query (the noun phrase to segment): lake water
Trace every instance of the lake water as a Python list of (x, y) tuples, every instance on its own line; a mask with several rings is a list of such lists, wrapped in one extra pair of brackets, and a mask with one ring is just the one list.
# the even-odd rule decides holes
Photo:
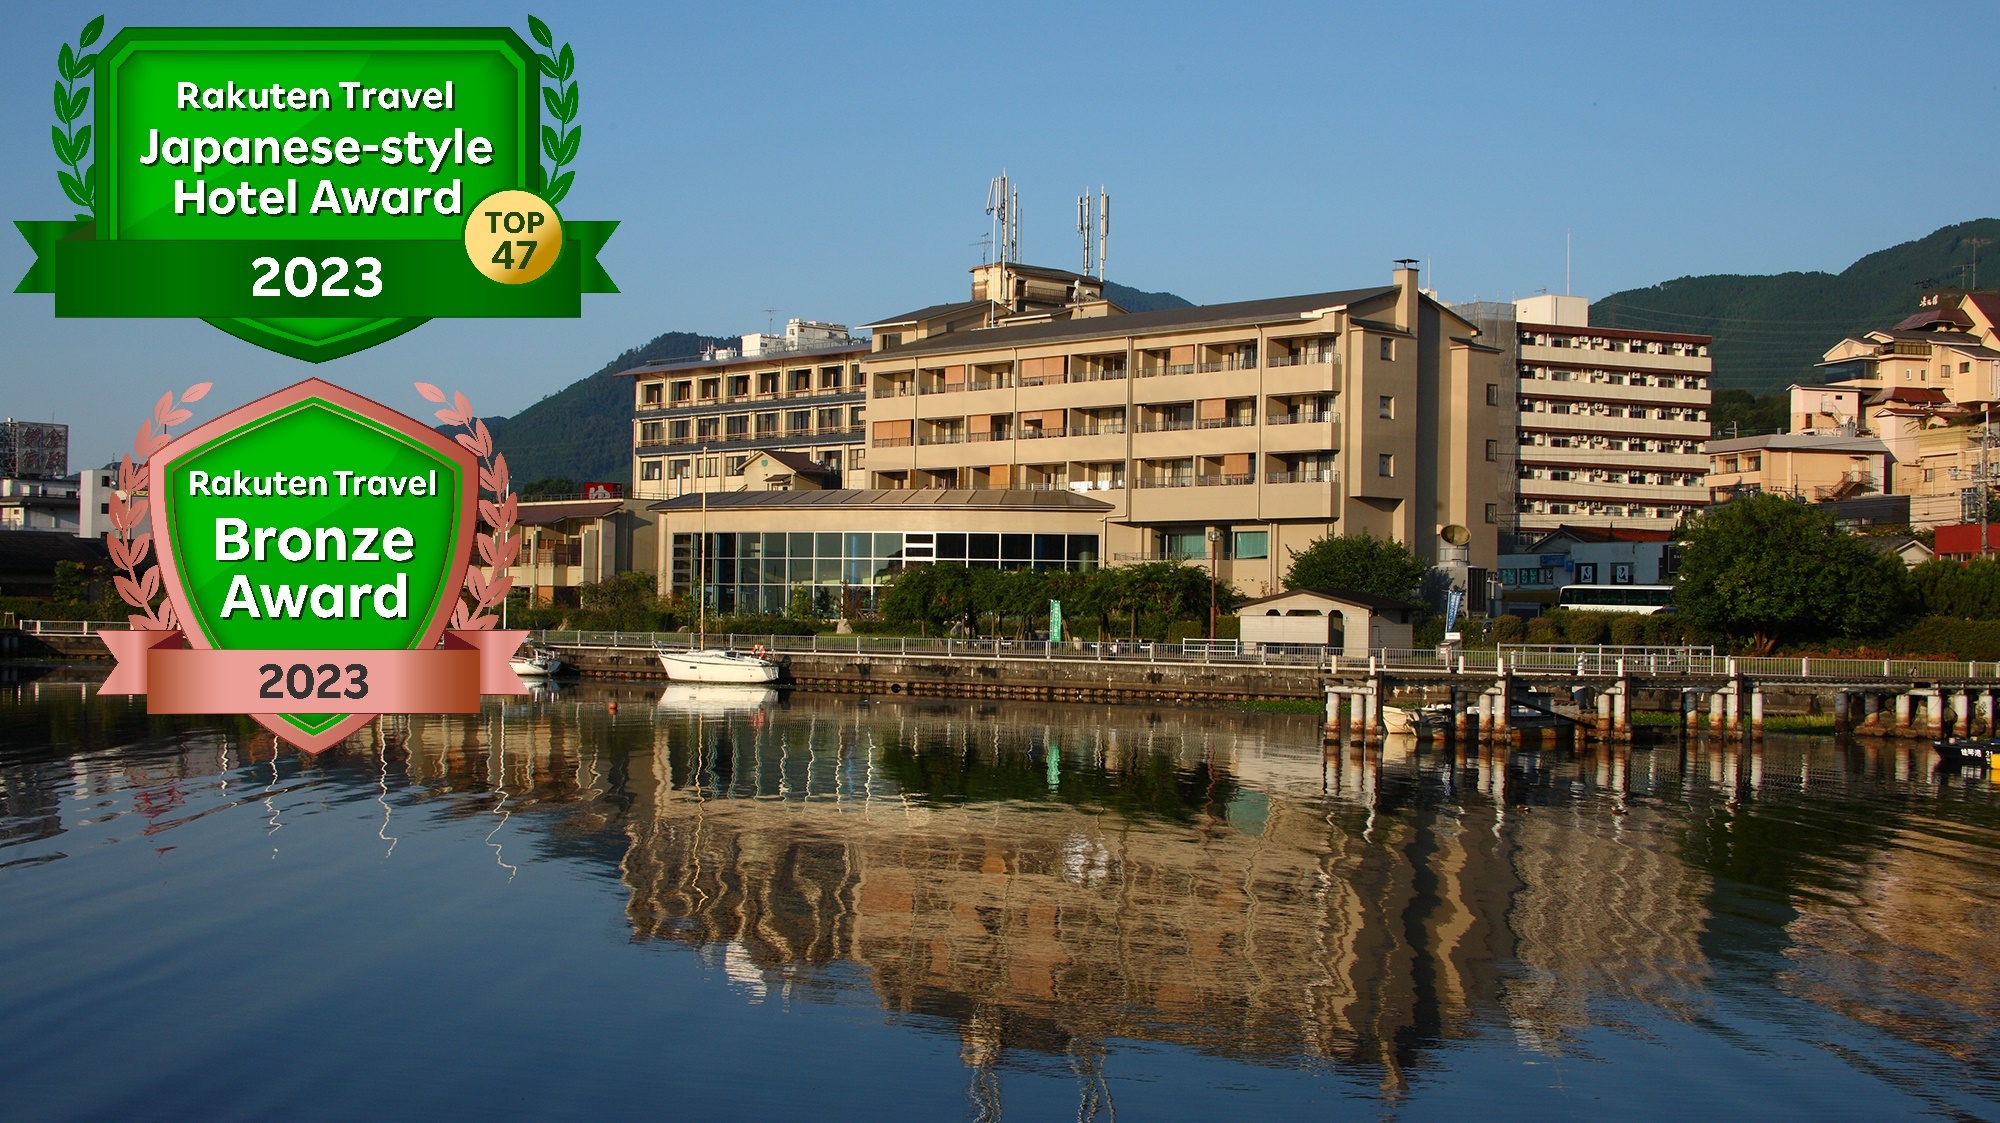
[(0, 1107), (10, 1119), (450, 1118), (1209, 1119), (1228, 1117), (2000, 1117), (2000, 805), (1984, 774), (1936, 774), (1929, 751), (1775, 737), (1762, 749), (1670, 742), (1625, 753), (1474, 753), (1458, 762), (1432, 749), (1324, 750), (1312, 715), (732, 693), (652, 686), (587, 686), (465, 718), (383, 719), (355, 746), (307, 759), (242, 721), (156, 718), (60, 674), (0, 690)]

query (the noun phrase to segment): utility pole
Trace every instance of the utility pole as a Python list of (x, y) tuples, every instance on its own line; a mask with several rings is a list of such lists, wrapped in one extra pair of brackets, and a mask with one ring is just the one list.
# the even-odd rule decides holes
[(1217, 624), (1217, 563), (1221, 538), (1221, 531), (1211, 526), (1207, 533), (1210, 546), (1210, 597), (1208, 637), (1212, 644), (1216, 640)]

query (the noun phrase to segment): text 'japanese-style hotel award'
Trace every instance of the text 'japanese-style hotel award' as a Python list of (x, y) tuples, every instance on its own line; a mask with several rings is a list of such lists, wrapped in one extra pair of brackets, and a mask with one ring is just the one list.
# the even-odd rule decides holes
[(617, 291), (595, 257), (617, 223), (565, 220), (556, 208), (572, 187), (581, 137), (574, 55), (538, 18), (527, 21), (539, 51), (507, 28), (126, 28), (94, 54), (101, 16), (58, 53), (53, 136), (60, 188), (79, 211), (72, 220), (16, 222), (38, 257), (16, 292), (52, 292), (57, 317), (196, 317), (260, 346), (315, 363), (375, 346), (437, 317), (578, 317), (582, 294)]
[(467, 399), (419, 382), (416, 391), (441, 407), (434, 416), (458, 431), (446, 436), (422, 421), (312, 378), (174, 436), (210, 388), (206, 383), (160, 398), (121, 463), (110, 509), (114, 586), (131, 608), (131, 631), (102, 633), (118, 663), (102, 692), (146, 695), (149, 713), (248, 714), (285, 740), (310, 752), (323, 751), (381, 713), (477, 713), (483, 694), (526, 694), (509, 661), (526, 632), (494, 629), (520, 542), (506, 464)]

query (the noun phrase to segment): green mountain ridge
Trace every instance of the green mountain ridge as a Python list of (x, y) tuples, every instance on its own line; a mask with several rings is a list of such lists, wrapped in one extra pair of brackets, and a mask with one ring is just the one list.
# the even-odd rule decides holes
[[(669, 331), (622, 353), (600, 369), (508, 417), (484, 418), (506, 460), (516, 487), (544, 478), (630, 483), (631, 459), (632, 392), (630, 383), (615, 373), (643, 363), (697, 358), (707, 346), (737, 346), (740, 337)], [(1191, 302), (1167, 292), (1150, 292), (1106, 281), (1105, 297), (1131, 313), (1193, 306)]]
[(1613, 293), (1590, 305), (1592, 325), (1714, 336), (1714, 388), (1773, 394), (1794, 383), (1811, 384), (1822, 380), (1814, 366), (1835, 343), (1848, 334), (1892, 325), (1916, 311), (1923, 288), (1973, 287), (1977, 264), (1987, 266), (1987, 284), (2000, 283), (2000, 252), (1977, 258), (1990, 247), (2000, 246), (2000, 219), (1982, 218), (1941, 228), (1929, 235), (1865, 255), (1840, 273), (1793, 272), (1771, 275), (1716, 275), (1685, 277), (1648, 287)]

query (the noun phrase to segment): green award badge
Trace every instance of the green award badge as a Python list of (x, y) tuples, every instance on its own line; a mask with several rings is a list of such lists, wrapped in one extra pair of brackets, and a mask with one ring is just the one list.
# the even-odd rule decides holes
[[(104, 692), (145, 694), (154, 713), (248, 713), (282, 738), (311, 752), (322, 751), (383, 712), (477, 712), (481, 695), (526, 693), (508, 662), (525, 633), (495, 630), (492, 609), (505, 597), (519, 542), (505, 461), (461, 394), (437, 416), (465, 431), (448, 438), (424, 423), (315, 378), (260, 399), (174, 438), (166, 430), (192, 417), (185, 405), (207, 394), (206, 384), (161, 399), (120, 467), (109, 541), (118, 591), (133, 606), (132, 631), (105, 633), (119, 664)], [(442, 404), (444, 393), (419, 383), (419, 392)]]
[(126, 28), (93, 54), (104, 21), (99, 16), (59, 52), (52, 141), (59, 162), (58, 183), (78, 212), (72, 220), (16, 222), (38, 257), (15, 291), (53, 293), (58, 317), (197, 317), (259, 346), (314, 363), (366, 349), (438, 317), (578, 317), (582, 294), (617, 291), (596, 257), (617, 223), (562, 219), (557, 208), (573, 186), (582, 133), (573, 51), (533, 16), (527, 22), (540, 51), (507, 28)]

